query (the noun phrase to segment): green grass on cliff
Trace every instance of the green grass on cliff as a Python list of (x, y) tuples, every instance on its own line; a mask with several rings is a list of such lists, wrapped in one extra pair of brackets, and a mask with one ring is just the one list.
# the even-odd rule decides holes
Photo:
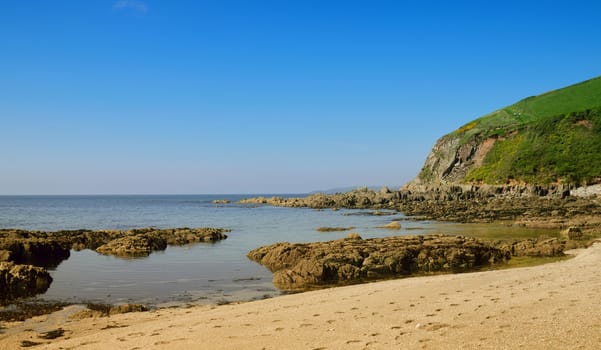
[(586, 183), (595, 182), (601, 179), (601, 77), (526, 99), (469, 123), (448, 136), (459, 137), (462, 144), (474, 139), (480, 141), (493, 137), (498, 139), (486, 156), (482, 166), (469, 172), (465, 179), (468, 182), (481, 182), (495, 184), (501, 184), (514, 180), (537, 184), (556, 182), (571, 183)]
[(477, 119), (463, 126), (450, 135), (460, 136), (464, 142), (476, 136), (482, 139), (493, 136), (503, 136), (513, 131), (518, 130), (530, 124), (545, 120), (547, 118), (601, 107), (601, 76), (568, 87), (552, 91), (536, 96), (526, 98), (514, 104)]
[(498, 141), (487, 155), (482, 166), (471, 171), (466, 178), (467, 181), (482, 181), (488, 183), (504, 183), (508, 180), (513, 179), (531, 183), (549, 183), (554, 182), (577, 183), (587, 183), (601, 177), (601, 109), (595, 109), (586, 111), (567, 114), (545, 119), (527, 126), (517, 134), (509, 137), (503, 141)]

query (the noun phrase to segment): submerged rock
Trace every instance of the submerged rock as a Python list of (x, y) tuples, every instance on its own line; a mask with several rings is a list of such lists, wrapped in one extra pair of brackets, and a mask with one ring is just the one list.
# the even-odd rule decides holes
[(491, 246), (473, 238), (458, 236), (430, 235), (428, 236), (403, 236), (369, 239), (345, 239), (326, 242), (304, 243), (280, 243), (255, 249), (248, 254), (249, 258), (267, 267), (274, 273), (273, 282), (276, 287), (285, 290), (302, 290), (317, 286), (345, 283), (353, 283), (393, 277), (405, 276), (418, 273), (451, 272), (467, 271), (482, 266), (504, 262), (510, 257), (508, 252)]

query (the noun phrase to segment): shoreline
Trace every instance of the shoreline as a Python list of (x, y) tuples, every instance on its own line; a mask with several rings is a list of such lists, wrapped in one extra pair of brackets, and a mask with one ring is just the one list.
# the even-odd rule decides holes
[[(105, 318), (90, 318), (77, 321), (59, 320), (53, 315), (32, 319), (28, 326), (31, 330), (11, 334), (10, 327), (0, 337), (0, 342), (8, 349), (21, 349), (21, 341), (50, 342), (34, 347), (38, 349), (81, 348), (86, 349), (112, 348), (119, 349), (145, 348), (164, 349), (202, 348), (208, 344), (215, 349), (275, 349), (284, 347), (295, 349), (375, 348), (514, 348), (518, 347), (555, 349), (564, 348), (596, 348), (601, 341), (601, 306), (596, 299), (601, 291), (601, 273), (597, 270), (601, 260), (601, 243), (597, 242), (589, 248), (577, 250), (575, 258), (537, 266), (503, 270), (408, 278), (333, 288), (281, 296), (265, 300), (218, 306), (196, 306), (189, 308), (162, 309), (148, 312), (121, 314)], [(64, 335), (52, 340), (39, 339), (40, 333), (51, 331), (53, 327), (64, 331)], [(54, 319), (52, 325), (43, 319)]]

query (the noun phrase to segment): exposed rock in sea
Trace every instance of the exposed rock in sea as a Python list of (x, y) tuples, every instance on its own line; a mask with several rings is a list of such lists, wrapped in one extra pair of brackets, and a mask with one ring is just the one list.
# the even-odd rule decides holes
[(212, 203), (215, 204), (227, 204), (231, 203), (231, 201), (227, 199), (216, 199), (218, 200), (213, 200)]
[(4, 302), (15, 298), (35, 295), (46, 291), (50, 285), (52, 281), (50, 274), (43, 268), (30, 265), (20, 265), (10, 262), (0, 262), (0, 294), (0, 302)]
[(194, 229), (188, 228), (162, 229), (144, 228), (127, 231), (126, 236), (112, 240), (96, 249), (97, 252), (104, 254), (122, 256), (148, 256), (152, 251), (163, 250), (169, 245), (182, 245), (200, 242), (214, 242), (228, 237), (224, 234), (225, 230), (216, 228), (206, 228)]
[(166, 241), (159, 238), (148, 235), (143, 235), (139, 235), (122, 237), (111, 241), (97, 248), (96, 251), (103, 254), (122, 256), (148, 256), (152, 251), (159, 250), (164, 250), (167, 246)]
[(401, 225), (399, 221), (393, 221), (385, 225), (377, 227), (379, 228), (395, 230), (397, 230), (401, 229)]
[(52, 280), (44, 268), (56, 266), (70, 256), (70, 249), (91, 249), (103, 254), (110, 254), (120, 256), (148, 256), (152, 251), (163, 250), (169, 245), (183, 245), (198, 242), (213, 242), (227, 238), (228, 229), (214, 228), (176, 228), (171, 229), (143, 228), (125, 231), (115, 230), (75, 230), (51, 232), (10, 229), (0, 229), (0, 262), (4, 263), (0, 283), (1, 291), (7, 290), (7, 294), (1, 293), (0, 301), (25, 296), (31, 296), (46, 291)]
[(509, 257), (509, 253), (472, 238), (459, 236), (429, 235), (427, 236), (402, 236), (370, 239), (350, 238), (326, 242), (304, 243), (280, 243), (255, 249), (248, 254), (249, 258), (265, 266), (274, 272), (273, 283), (280, 289), (292, 291), (327, 285), (350, 283), (408, 275), (418, 273), (451, 272), (467, 271), (485, 265), (505, 262)]
[(28, 237), (17, 238), (17, 237), (5, 239), (0, 238), (0, 261), (11, 261), (20, 264), (28, 264), (47, 267), (52, 267), (56, 266), (63, 260), (67, 259), (70, 255), (70, 250), (68, 245), (62, 242), (49, 240), (44, 238)]
[[(429, 188), (419, 191), (403, 189), (389, 193), (376, 192), (366, 189), (361, 189), (345, 193), (328, 194), (315, 194), (299, 198), (274, 197), (270, 198), (261, 197), (244, 199), (240, 202), (288, 207), (370, 209), (375, 209), (374, 213), (396, 213), (401, 212), (408, 216), (421, 219), (460, 222), (477, 222), (484, 223), (496, 221), (510, 221), (523, 223), (527, 226), (544, 225), (549, 228), (564, 228), (575, 220), (582, 220), (584, 225), (593, 225), (595, 218), (601, 216), (601, 200), (596, 198), (565, 197), (565, 189), (560, 185), (536, 186), (506, 186), (442, 186)], [(365, 215), (369, 212), (343, 213), (343, 215)], [(381, 211), (387, 208), (391, 211)]]

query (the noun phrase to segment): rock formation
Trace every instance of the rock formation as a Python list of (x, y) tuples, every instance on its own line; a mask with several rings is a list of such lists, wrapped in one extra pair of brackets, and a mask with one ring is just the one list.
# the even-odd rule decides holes
[(32, 296), (46, 291), (50, 285), (52, 281), (50, 274), (43, 268), (30, 265), (20, 265), (10, 262), (0, 262), (0, 303), (19, 297)]
[(402, 236), (362, 240), (357, 234), (345, 239), (323, 242), (297, 244), (289, 243), (280, 243), (259, 248), (249, 252), (248, 257), (270, 269), (274, 274), (273, 282), (278, 288), (290, 291), (307, 289), (312, 287), (337, 284), (354, 283), (372, 280), (402, 276), (419, 273), (454, 272), (468, 271), (481, 266), (505, 262), (510, 256), (507, 251), (493, 247), (476, 239), (459, 236), (431, 235), (425, 236)]
[(52, 280), (44, 267), (54, 267), (70, 256), (70, 249), (80, 250), (85, 249), (91, 249), (103, 254), (107, 254), (119, 256), (148, 256), (152, 251), (163, 250), (169, 245), (183, 245), (198, 242), (213, 242), (227, 238), (226, 233), (230, 230), (217, 228), (176, 228), (170, 229), (142, 228), (125, 231), (115, 230), (77, 230), (50, 232), (12, 229), (0, 229), (0, 261), (3, 265), (0, 277), (0, 291), (7, 291), (0, 296), (0, 302), (20, 297), (29, 296), (44, 292), (48, 287)]

